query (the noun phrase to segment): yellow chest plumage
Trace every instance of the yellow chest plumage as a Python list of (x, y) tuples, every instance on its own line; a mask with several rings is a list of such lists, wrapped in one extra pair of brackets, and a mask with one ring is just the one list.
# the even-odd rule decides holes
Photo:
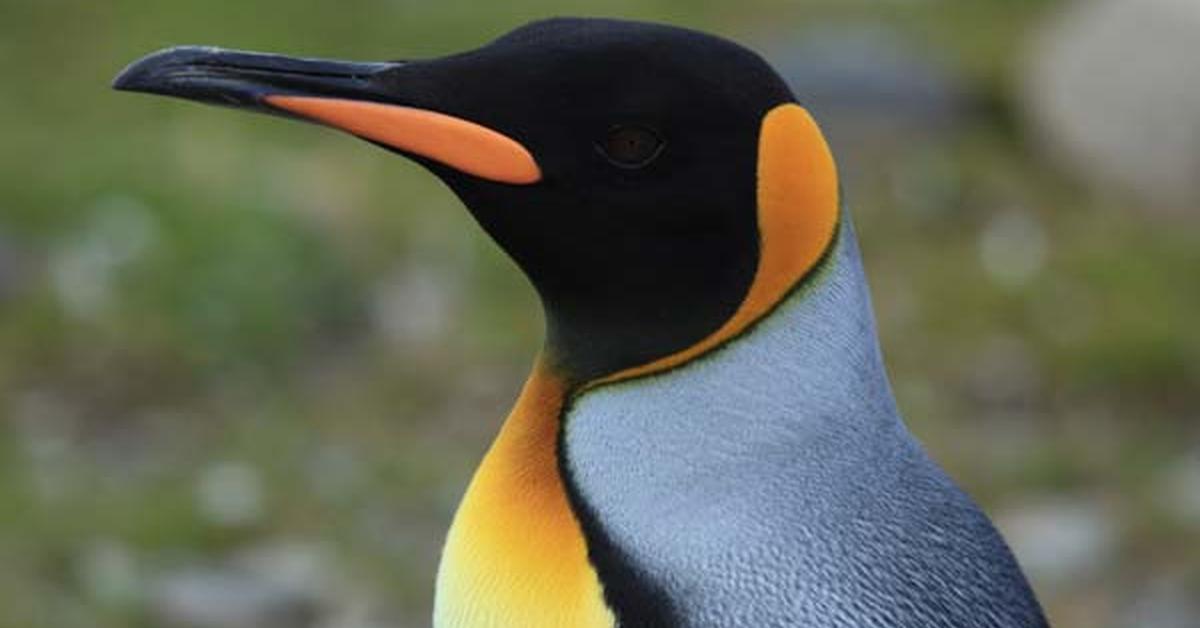
[(564, 395), (563, 383), (539, 365), (527, 382), (513, 410), (471, 482), (448, 535), (438, 576), (434, 628), (613, 628), (615, 617), (605, 604), (599, 580), (587, 557), (587, 548), (580, 524), (570, 506), (556, 456), (560, 413)]

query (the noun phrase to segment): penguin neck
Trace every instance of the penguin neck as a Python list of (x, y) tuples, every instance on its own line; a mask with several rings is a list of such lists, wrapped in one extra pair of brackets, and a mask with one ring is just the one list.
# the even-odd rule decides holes
[[(747, 376), (765, 377), (790, 387), (790, 392), (764, 400), (787, 405), (788, 413), (769, 413), (755, 419), (794, 423), (839, 416), (841, 421), (857, 421), (872, 417), (897, 417), (880, 349), (868, 286), (855, 233), (849, 213), (843, 210), (827, 257), (763, 318), (716, 350), (678, 368), (679, 373), (662, 375), (664, 380), (674, 380), (678, 386), (686, 386), (694, 371), (713, 366), (743, 372)], [(864, 404), (878, 405), (866, 413)]]
[(771, 313), (726, 348), (727, 355), (714, 355), (711, 360), (733, 362), (751, 360), (797, 387), (797, 393), (786, 397), (792, 411), (789, 421), (804, 421), (837, 416), (844, 422), (883, 418), (890, 422), (897, 415), (880, 348), (869, 291), (855, 232), (848, 212), (842, 211), (836, 238), (823, 267), (796, 287)]
[[(651, 433), (638, 434), (652, 440), (660, 427), (684, 439), (688, 433), (695, 435), (695, 452), (704, 452), (706, 421), (736, 421), (744, 431), (726, 432), (726, 426), (711, 425), (714, 430), (734, 435), (743, 433), (749, 438), (775, 431), (800, 438), (860, 429), (869, 423), (888, 429), (901, 425), (882, 360), (867, 286), (854, 231), (844, 211), (829, 256), (764, 317), (723, 345), (675, 368), (643, 377), (607, 383), (576, 395), (566, 416), (568, 464), (574, 464), (576, 428), (614, 430), (587, 415), (610, 415), (618, 406), (635, 412), (639, 403), (655, 415)], [(710, 412), (699, 418), (688, 408), (698, 403), (741, 409), (727, 414)], [(687, 448), (689, 444), (676, 442), (672, 448)]]

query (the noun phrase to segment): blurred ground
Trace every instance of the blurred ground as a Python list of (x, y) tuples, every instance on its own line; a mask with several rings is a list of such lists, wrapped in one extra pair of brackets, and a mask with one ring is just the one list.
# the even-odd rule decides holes
[[(1135, 178), (1093, 172), (1069, 144), (1088, 125), (1070, 116), (1115, 94), (1143, 93), (1156, 121), (1185, 101), (1187, 38), (1152, 73), (1106, 64), (1093, 83), (1074, 80), (1094, 70), (1078, 60), (1127, 58), (1079, 53), (1126, 37), (1078, 35), (1094, 18), (1063, 14), (1048, 0), (581, 2), (228, 2), (186, 3), (7, 0), (0, 13), (0, 376), (0, 628), (243, 627), (387, 628), (426, 625), (440, 540), (466, 480), (511, 402), (540, 337), (532, 292), (439, 184), (411, 164), (349, 138), (312, 127), (106, 90), (122, 64), (158, 47), (189, 42), (364, 60), (432, 55), (473, 46), (529, 19), (557, 14), (599, 14), (664, 20), (729, 35), (765, 51), (827, 125), (842, 163), (866, 256), (885, 350), (900, 402), (913, 430), (1004, 527), (1057, 626), (1168, 628), (1200, 627), (1200, 288), (1200, 205), (1184, 183), (1161, 198)], [(1188, 2), (1138, 0), (1138, 9), (1103, 23), (1154, 35), (1154, 11), (1188, 10)], [(1157, 154), (1145, 141), (1131, 160), (1101, 159), (1104, 169)], [(1137, 106), (1113, 113), (1137, 120)]]

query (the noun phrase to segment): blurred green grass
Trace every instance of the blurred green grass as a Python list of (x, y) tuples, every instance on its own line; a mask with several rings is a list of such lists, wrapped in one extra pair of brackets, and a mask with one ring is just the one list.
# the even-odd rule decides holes
[[(514, 396), (541, 333), (532, 292), (441, 185), (411, 164), (344, 136), (292, 123), (109, 91), (106, 84), (126, 62), (161, 46), (196, 43), (365, 60), (433, 55), (470, 47), (531, 19), (559, 14), (608, 15), (671, 21), (736, 37), (776, 41), (802, 26), (863, 21), (886, 23), (953, 68), (983, 112), (952, 137), (912, 148), (932, 164), (895, 155), (846, 190), (856, 215), (879, 312), (885, 351), (905, 415), (939, 460), (992, 510), (1044, 493), (1099, 495), (1121, 519), (1120, 554), (1092, 581), (1043, 595), (1053, 615), (1074, 624), (1112, 607), (1124, 588), (1164, 570), (1200, 568), (1197, 528), (1164, 510), (1151, 496), (1167, 467), (1200, 441), (1200, 352), (1197, 229), (1076, 188), (1040, 159), (1023, 133), (1011, 92), (1025, 30), (1050, 4), (1042, 0), (897, 2), (659, 1), (475, 3), (351, 2), (158, 3), (9, 0), (0, 9), (0, 126), (0, 248), (11, 277), (0, 298), (0, 628), (155, 625), (145, 597), (160, 569), (211, 562), (260, 542), (298, 537), (329, 543), (350, 580), (378, 595), (394, 615), (421, 626), (427, 616), (440, 537), (468, 476)], [(979, 261), (980, 237), (998, 215), (1015, 208), (1035, 217), (1046, 241), (1045, 265), (1031, 281), (1014, 286), (996, 282)], [(222, 525), (198, 506), (197, 485), (212, 468), (232, 460), (261, 474), (263, 513), (249, 522)], [(92, 548), (112, 541), (130, 549), (142, 581), (132, 594), (106, 593), (85, 568)], [(443, 305), (430, 315), (406, 298), (409, 288)], [(943, 170), (932, 189), (921, 188), (922, 165)], [(917, 201), (896, 193), (917, 181)], [(412, 329), (394, 318), (432, 318)]]

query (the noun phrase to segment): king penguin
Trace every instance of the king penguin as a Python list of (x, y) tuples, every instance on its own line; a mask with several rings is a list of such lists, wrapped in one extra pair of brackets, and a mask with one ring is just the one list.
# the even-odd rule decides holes
[(750, 50), (714, 36), (665, 25), (602, 19), (554, 19), (526, 25), (476, 50), (429, 60), (365, 63), (289, 57), (202, 47), (177, 47), (141, 58), (119, 75), (113, 86), (301, 119), (343, 130), (418, 161), (443, 180), (529, 279), (545, 308), (546, 340), (521, 394), (470, 483), (448, 533), (438, 573), (433, 624), (437, 628), (1035, 628), (1047, 625), (1038, 603), (1004, 541), (977, 505), (954, 484), (911, 436), (898, 413), (883, 366), (854, 229), (841, 201), (835, 164), (817, 123), (768, 64)]

